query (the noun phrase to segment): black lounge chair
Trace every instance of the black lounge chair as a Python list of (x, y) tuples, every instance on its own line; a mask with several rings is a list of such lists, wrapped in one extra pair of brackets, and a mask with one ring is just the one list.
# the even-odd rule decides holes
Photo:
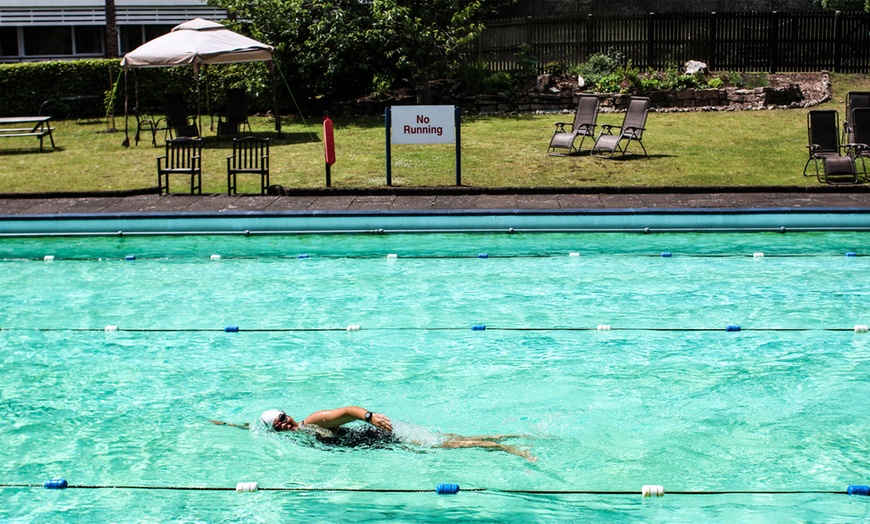
[(166, 94), (165, 101), (166, 116), (165, 120), (166, 130), (170, 138), (183, 137), (200, 137), (196, 116), (190, 116), (183, 97), (180, 93)]
[(812, 110), (807, 114), (808, 128), (808, 149), (809, 157), (804, 168), (804, 176), (812, 176), (807, 171), (811, 162), (814, 164), (816, 177), (821, 182), (830, 184), (843, 183), (857, 183), (857, 175), (854, 159), (850, 156), (841, 154), (841, 148), (839, 132), (839, 113), (835, 110)]
[(866, 108), (870, 107), (870, 92), (848, 92), (846, 98), (846, 108), (845, 119), (843, 123), (843, 134), (842, 143), (856, 142), (852, 136), (852, 119), (853, 111), (858, 108)]
[(167, 140), (165, 144), (165, 155), (157, 158), (158, 178), (158, 185), (161, 195), (164, 191), (169, 194), (169, 175), (185, 175), (190, 177), (190, 193), (197, 191), (201, 194), (202, 169), (201, 156), (203, 143), (201, 138), (184, 137)]
[(228, 195), (236, 194), (238, 174), (257, 174), (261, 176), (261, 194), (265, 194), (269, 185), (269, 139), (250, 136), (242, 138), (233, 138), (233, 155), (227, 158)]
[[(560, 122), (555, 123), (555, 130), (548, 148), (548, 154), (554, 156), (570, 155), (581, 151), (582, 145), (586, 137), (594, 137), (594, 132), (597, 125), (597, 120), (599, 109), (599, 98), (595, 95), (584, 94), (580, 95), (575, 117), (572, 123)], [(575, 149), (574, 142), (578, 136), (582, 137), (579, 145)], [(563, 149), (568, 151), (561, 153), (557, 152), (557, 149)], [(571, 127), (566, 129), (566, 125)]]
[(248, 133), (252, 132), (248, 119), (245, 89), (228, 89), (226, 96), (226, 105), (225, 114), (219, 117), (217, 132), (218, 137), (228, 135), (238, 135), (246, 126)]
[[(648, 154), (642, 142), (645, 125), (650, 105), (650, 99), (646, 97), (631, 97), (624, 118), (622, 126), (615, 126), (607, 124), (602, 124), (602, 130), (592, 150), (593, 156), (612, 158), (617, 151), (625, 155), (632, 141), (637, 142), (641, 147), (646, 157)], [(614, 133), (612, 129), (620, 129), (619, 133)], [(625, 146), (620, 145), (625, 140)]]
[(848, 152), (856, 162), (860, 158), (862, 166), (862, 171), (865, 178), (867, 174), (865, 161), (870, 155), (870, 107), (859, 107), (852, 110), (850, 132), (851, 141), (844, 146)]

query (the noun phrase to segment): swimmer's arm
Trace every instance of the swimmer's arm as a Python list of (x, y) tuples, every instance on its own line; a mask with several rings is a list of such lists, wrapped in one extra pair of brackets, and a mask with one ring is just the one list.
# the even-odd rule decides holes
[(238, 428), (243, 429), (249, 429), (249, 425), (250, 424), (246, 423), (239, 424), (226, 422), (218, 420), (210, 420), (210, 422), (216, 425), (229, 426)]
[[(365, 414), (369, 411), (357, 406), (348, 406), (346, 407), (320, 411), (314, 413), (305, 418), (303, 422), (305, 425), (312, 424), (329, 429), (333, 429), (350, 422), (357, 420), (365, 421)], [(385, 415), (377, 413), (373, 413), (371, 420), (371, 424), (381, 429), (388, 431), (392, 431), (391, 421)]]

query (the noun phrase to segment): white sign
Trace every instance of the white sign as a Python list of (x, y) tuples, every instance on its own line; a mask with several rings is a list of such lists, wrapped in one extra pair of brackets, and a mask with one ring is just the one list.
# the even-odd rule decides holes
[(453, 105), (430, 106), (391, 106), (391, 118), (392, 124), (391, 128), (392, 144), (450, 144), (455, 142), (455, 110)]

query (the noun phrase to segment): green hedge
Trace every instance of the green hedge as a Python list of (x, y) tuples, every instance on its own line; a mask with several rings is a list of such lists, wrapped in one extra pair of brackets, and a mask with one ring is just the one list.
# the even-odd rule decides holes
[[(14, 116), (48, 114), (62, 118), (73, 116), (80, 118), (101, 118), (112, 110), (118, 115), (123, 113), (126, 93), (129, 111), (133, 113), (138, 93), (139, 107), (153, 111), (162, 111), (164, 94), (171, 92), (182, 92), (191, 108), (195, 108), (197, 99), (195, 75), (191, 67), (146, 68), (132, 69), (124, 76), (118, 59), (102, 59), (10, 64), (0, 64), (0, 92), (5, 93), (0, 99), (0, 116)], [(224, 103), (226, 89), (243, 87), (247, 90), (249, 111), (253, 113), (270, 111), (272, 107), (272, 88), (268, 67), (262, 62), (214, 65), (203, 68), (200, 80), (200, 97), (203, 114), (220, 111)], [(88, 97), (75, 100), (60, 100), (72, 97)], [(279, 95), (287, 91), (279, 88)]]

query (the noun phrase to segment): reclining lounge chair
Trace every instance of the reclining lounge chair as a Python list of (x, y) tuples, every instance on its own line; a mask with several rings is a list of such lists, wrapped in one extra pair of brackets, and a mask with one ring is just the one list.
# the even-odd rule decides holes
[[(586, 137), (594, 137), (599, 107), (599, 99), (596, 95), (580, 94), (578, 105), (573, 123), (563, 122), (555, 122), (555, 130), (548, 148), (548, 154), (554, 156), (570, 155), (581, 151), (582, 145)], [(578, 136), (582, 137), (580, 143), (575, 149), (574, 142)], [(560, 153), (555, 150), (563, 149), (568, 151)], [(566, 125), (571, 127), (566, 129)]]
[(839, 116), (837, 110), (812, 110), (807, 114), (808, 128), (808, 149), (809, 157), (804, 168), (804, 177), (813, 175), (807, 172), (810, 163), (814, 164), (816, 177), (821, 182), (832, 184), (839, 183), (857, 183), (857, 175), (854, 159), (850, 156), (841, 155), (841, 147), (839, 139)]
[(244, 89), (228, 89), (226, 95), (226, 107), (224, 115), (219, 117), (217, 132), (217, 136), (238, 135), (246, 126), (248, 134), (252, 133), (248, 119), (246, 99), (246, 94)]
[(862, 171), (865, 178), (867, 174), (866, 167), (866, 160), (870, 155), (870, 107), (858, 107), (853, 110), (850, 119), (850, 142), (845, 145), (847, 151), (855, 162), (860, 158), (862, 166)]
[(197, 121), (195, 116), (190, 116), (182, 94), (178, 93), (166, 94), (165, 100), (166, 114), (165, 124), (167, 132), (170, 138), (185, 137), (190, 137), (192, 138), (200, 136)]
[[(602, 131), (592, 149), (592, 154), (601, 157), (612, 158), (617, 151), (625, 155), (632, 141), (638, 142), (644, 152), (644, 156), (649, 156), (642, 142), (650, 101), (649, 97), (631, 97), (624, 118), (622, 126), (614, 126), (607, 124), (602, 125)], [(619, 133), (614, 133), (612, 129), (619, 129)], [(620, 145), (625, 140), (625, 146)]]
[(870, 107), (870, 92), (848, 92), (846, 97), (845, 118), (843, 125), (843, 132), (842, 143), (856, 142), (852, 136), (853, 111), (858, 108), (866, 108)]

